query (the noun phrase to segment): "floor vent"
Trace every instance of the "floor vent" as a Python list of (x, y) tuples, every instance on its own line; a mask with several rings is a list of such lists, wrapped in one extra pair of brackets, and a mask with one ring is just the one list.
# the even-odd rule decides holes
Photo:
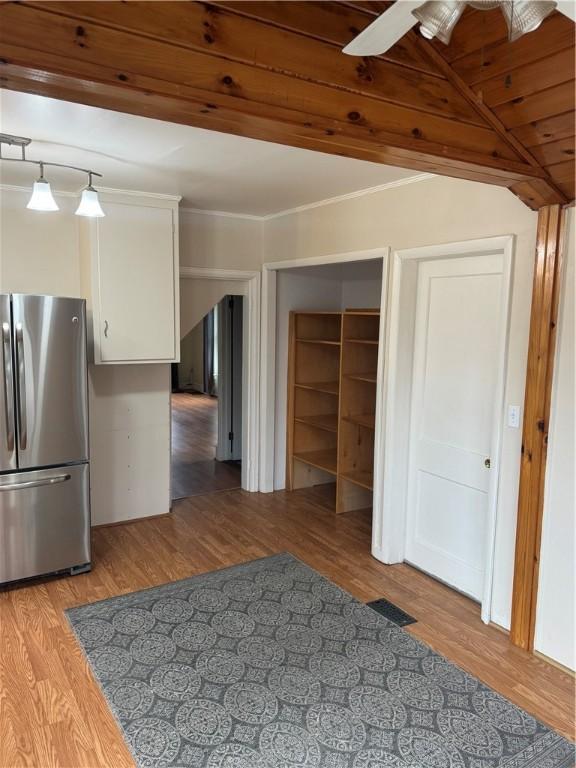
[(389, 620), (401, 627), (416, 623), (417, 620), (386, 599), (382, 598), (368, 603), (368, 606)]

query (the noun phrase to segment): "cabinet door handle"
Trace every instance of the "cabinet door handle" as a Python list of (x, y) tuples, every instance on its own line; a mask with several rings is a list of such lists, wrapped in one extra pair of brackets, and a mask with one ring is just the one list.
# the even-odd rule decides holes
[(105, 320), (104, 323), (104, 335), (107, 339), (108, 337), (108, 331), (109, 325), (107, 320)]

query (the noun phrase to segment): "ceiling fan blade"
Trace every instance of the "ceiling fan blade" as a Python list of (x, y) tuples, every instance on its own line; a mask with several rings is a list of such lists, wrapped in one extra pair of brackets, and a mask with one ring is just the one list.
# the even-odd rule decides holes
[(391, 7), (358, 35), (343, 49), (344, 53), (355, 56), (364, 56), (377, 55), (383, 53), (389, 49), (417, 23), (416, 18), (412, 15), (412, 11), (423, 4), (423, 0), (397, 0)]
[(573, 21), (576, 21), (576, 2), (573, 0), (558, 0), (557, 5), (557, 10), (569, 18)]

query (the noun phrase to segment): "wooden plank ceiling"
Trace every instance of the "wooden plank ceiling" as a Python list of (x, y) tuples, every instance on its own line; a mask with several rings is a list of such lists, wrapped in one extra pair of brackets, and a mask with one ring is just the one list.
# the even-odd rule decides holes
[(346, 156), (506, 186), (532, 208), (574, 200), (574, 23), (556, 12), (536, 31), (510, 44), (501, 11), (467, 11), (457, 26), (450, 46), (428, 41), (412, 30), (384, 56), (363, 58), (346, 57), (340, 49), (387, 7), (385, 2), (245, 2), (1, 2), (0, 7), (0, 86)]

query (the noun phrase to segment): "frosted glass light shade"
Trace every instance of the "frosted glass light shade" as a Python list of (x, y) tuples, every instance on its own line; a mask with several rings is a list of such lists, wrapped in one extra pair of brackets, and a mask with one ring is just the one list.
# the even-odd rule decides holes
[(52, 194), (49, 182), (41, 179), (35, 182), (34, 182), (32, 195), (27, 205), (28, 209), (39, 211), (57, 211), (59, 208)]
[(449, 44), (453, 29), (460, 18), (467, 4), (459, 0), (430, 0), (411, 12), (421, 22), (420, 31), (422, 35), (428, 39), (436, 37), (444, 43)]
[(75, 214), (79, 216), (92, 217), (104, 217), (105, 214), (101, 207), (99, 200), (97, 191), (93, 187), (88, 187), (82, 191), (81, 200)]
[(525, 34), (536, 30), (547, 16), (555, 10), (556, 3), (551, 0), (534, 0), (530, 1), (524, 0), (507, 1), (502, 3), (501, 8), (506, 20), (509, 31), (509, 40), (514, 41)]

